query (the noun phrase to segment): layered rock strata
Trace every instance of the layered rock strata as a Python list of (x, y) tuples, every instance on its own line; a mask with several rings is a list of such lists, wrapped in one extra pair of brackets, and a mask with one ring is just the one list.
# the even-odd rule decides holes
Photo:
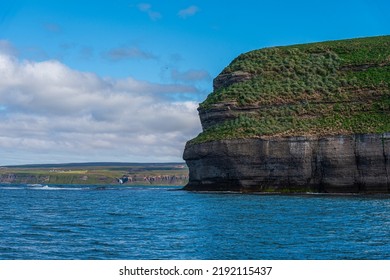
[(366, 134), (349, 136), (315, 137), (296, 137), (261, 139), (242, 139), (224, 140), (188, 145), (185, 150), (184, 157), (190, 170), (190, 177), (186, 190), (209, 191), (269, 192), (309, 192), (332, 193), (385, 193), (390, 192), (390, 133), (380, 135)]
[(189, 182), (184, 189), (202, 191), (278, 192), (363, 193), (390, 193), (390, 36), (384, 36), (259, 50), (240, 55), (214, 79), (214, 90), (198, 109), (203, 131), (199, 136), (187, 143), (183, 156), (189, 168)]

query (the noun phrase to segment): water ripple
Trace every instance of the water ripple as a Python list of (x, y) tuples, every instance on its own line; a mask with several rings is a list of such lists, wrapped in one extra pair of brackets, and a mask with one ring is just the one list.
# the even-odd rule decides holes
[(390, 196), (326, 196), (322, 195), (276, 196), (205, 193), (193, 193), (181, 191), (172, 192), (170, 188), (149, 188), (145, 187), (125, 188), (114, 186), (55, 186), (0, 185), (0, 259), (390, 259)]

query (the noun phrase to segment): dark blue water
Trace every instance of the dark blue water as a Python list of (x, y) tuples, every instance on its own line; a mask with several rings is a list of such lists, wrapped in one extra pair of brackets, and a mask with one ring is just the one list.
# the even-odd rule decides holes
[(293, 196), (193, 193), (170, 188), (130, 187), (52, 186), (0, 185), (0, 259), (187, 259), (390, 259), (390, 196), (333, 196), (311, 195)]

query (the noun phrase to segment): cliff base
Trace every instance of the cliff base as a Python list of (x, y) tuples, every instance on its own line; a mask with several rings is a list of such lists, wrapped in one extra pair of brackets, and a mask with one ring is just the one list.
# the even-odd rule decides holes
[(301, 137), (242, 139), (223, 140), (187, 145), (184, 153), (184, 157), (190, 170), (189, 183), (185, 186), (185, 190), (202, 191), (272, 192), (287, 193), (303, 193), (307, 192), (324, 193), (390, 193), (390, 159), (390, 133), (385, 134), (365, 134), (345, 136), (315, 137)]

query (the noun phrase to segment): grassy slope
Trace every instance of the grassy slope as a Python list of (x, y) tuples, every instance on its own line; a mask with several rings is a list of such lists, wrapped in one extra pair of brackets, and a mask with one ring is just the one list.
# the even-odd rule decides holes
[(258, 106), (257, 112), (241, 113), (238, 118), (218, 125), (200, 134), (193, 142), (201, 142), (219, 139), (257, 137), (266, 135), (270, 136), (315, 135), (366, 133), (381, 133), (390, 131), (390, 36), (364, 38), (261, 49), (242, 54), (220, 73), (226, 74), (238, 71), (246, 72), (252, 74), (252, 79), (219, 89), (209, 95), (200, 107), (206, 109), (212, 108), (214, 104), (232, 102), (240, 106)]

